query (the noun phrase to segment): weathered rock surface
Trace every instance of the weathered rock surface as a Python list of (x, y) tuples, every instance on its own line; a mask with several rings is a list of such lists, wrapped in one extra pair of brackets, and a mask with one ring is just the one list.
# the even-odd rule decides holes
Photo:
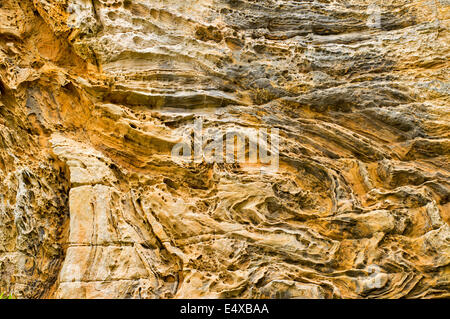
[[(445, 0), (352, 0), (346, 1), (222, 0), (0, 0), (0, 289), (22, 298), (425, 298), (450, 297), (450, 205), (449, 2)], [(261, 172), (262, 164), (251, 165), (179, 162), (170, 155), (174, 146), (189, 135), (197, 119), (202, 119), (205, 142), (214, 136), (214, 129), (280, 129), (279, 170)]]

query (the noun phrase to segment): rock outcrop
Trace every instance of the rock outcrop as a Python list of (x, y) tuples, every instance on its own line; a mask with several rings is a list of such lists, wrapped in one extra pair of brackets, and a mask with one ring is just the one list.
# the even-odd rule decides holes
[[(450, 9), (448, 0), (359, 0), (339, 1), (317, 0), (0, 0), (0, 289), (23, 298), (450, 298), (450, 169), (449, 38)], [(201, 147), (229, 131), (252, 130), (279, 132), (278, 169), (267, 169), (266, 163), (222, 163), (201, 157), (189, 162), (173, 157), (173, 148), (189, 140), (194, 128), (202, 137)]]

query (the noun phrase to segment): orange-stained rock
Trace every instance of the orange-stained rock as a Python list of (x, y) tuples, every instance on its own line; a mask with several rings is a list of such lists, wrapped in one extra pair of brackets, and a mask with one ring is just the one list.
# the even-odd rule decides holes
[[(21, 298), (439, 298), (450, 296), (450, 196), (449, 1), (392, 0), (375, 2), (367, 0), (330, 1), (130, 0), (1, 0), (0, 13), (0, 289)], [(243, 163), (218, 163), (214, 155), (191, 154), (195, 162), (186, 162), (172, 155), (175, 146), (207, 147), (234, 132), (244, 132), (248, 138), (235, 143), (244, 147), (259, 143), (259, 148), (279, 155), (279, 167), (270, 167), (260, 159)], [(277, 130), (279, 138), (278, 149), (274, 138), (262, 145), (262, 135)]]

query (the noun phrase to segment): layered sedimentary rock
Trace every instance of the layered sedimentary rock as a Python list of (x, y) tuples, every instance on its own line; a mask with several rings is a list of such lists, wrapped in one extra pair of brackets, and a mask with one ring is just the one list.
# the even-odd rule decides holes
[[(370, 1), (206, 0), (0, 0), (0, 289), (21, 298), (437, 298), (450, 296), (450, 265), (449, 4), (447, 0), (422, 1), (390, 0)], [(202, 147), (226, 131), (257, 130), (279, 131), (279, 169), (267, 169), (263, 163), (219, 163), (202, 158), (189, 162), (174, 158), (171, 151), (179, 143), (187, 140), (201, 119)]]

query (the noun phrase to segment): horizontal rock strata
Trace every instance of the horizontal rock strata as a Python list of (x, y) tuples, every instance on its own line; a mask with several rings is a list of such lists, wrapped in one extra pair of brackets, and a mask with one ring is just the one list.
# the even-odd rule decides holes
[[(450, 221), (449, 2), (445, 0), (350, 0), (346, 1), (226, 0), (0, 0), (0, 289), (21, 298), (450, 298)], [(204, 146), (225, 132), (256, 130), (279, 131), (279, 169), (271, 170), (262, 163), (219, 163), (201, 158), (191, 163), (172, 157), (175, 145), (188, 139), (200, 119)]]

